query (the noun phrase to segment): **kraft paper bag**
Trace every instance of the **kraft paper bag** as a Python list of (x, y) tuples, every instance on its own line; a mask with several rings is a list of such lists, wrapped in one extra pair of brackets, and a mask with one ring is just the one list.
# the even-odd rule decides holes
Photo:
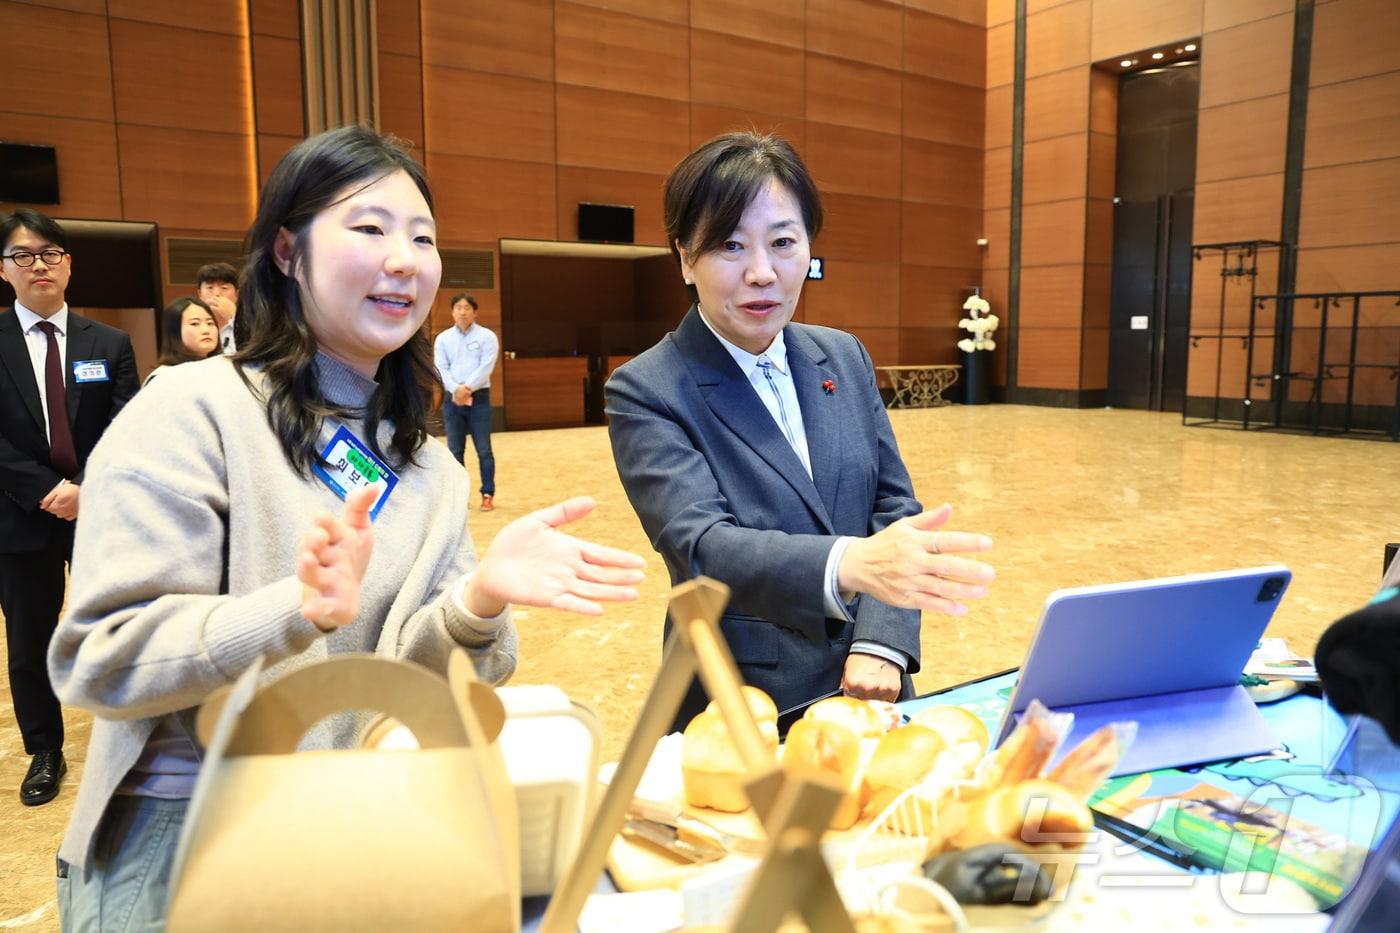
[[(497, 740), (504, 721), (503, 706), (491, 687), (476, 680), (470, 659), (459, 650), (451, 658), (447, 679), (417, 664), (365, 655), (341, 656), (290, 672), (258, 690), (259, 662), (201, 712), (199, 729), (207, 750), (174, 860), (168, 921), (169, 931), (342, 931), (435, 930), (519, 931), (520, 924), (520, 873), (516, 802)], [(404, 723), (417, 739), (419, 749), (295, 751), (306, 730), (328, 715), (350, 710), (380, 711)]]

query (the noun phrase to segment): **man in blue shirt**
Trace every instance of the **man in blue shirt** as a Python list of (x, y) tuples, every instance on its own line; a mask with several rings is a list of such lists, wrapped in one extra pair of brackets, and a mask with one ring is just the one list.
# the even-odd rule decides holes
[(435, 341), (435, 363), (444, 387), (443, 415), (449, 450), (456, 459), (464, 464), (466, 433), (471, 434), (481, 470), (481, 511), (491, 511), (494, 507), (494, 460), (490, 439), (491, 427), (490, 378), (498, 355), (499, 343), (496, 335), (476, 322), (477, 302), (471, 294), (461, 292), (452, 298), (453, 327), (439, 334)]

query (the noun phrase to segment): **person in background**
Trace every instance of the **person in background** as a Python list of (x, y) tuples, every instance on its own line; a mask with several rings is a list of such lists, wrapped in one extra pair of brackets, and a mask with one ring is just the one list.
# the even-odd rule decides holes
[(160, 372), (167, 367), (206, 358), (219, 352), (219, 327), (208, 305), (198, 298), (186, 297), (175, 300), (162, 310), (161, 345), (163, 349), (156, 366), (142, 383), (143, 388)]
[[(65, 299), (74, 264), (63, 228), (39, 211), (20, 209), (0, 220), (0, 276), (16, 290), (15, 309), (0, 315), (0, 610), (5, 616), (10, 691), (26, 754), (33, 756), (19, 792), (22, 804), (34, 806), (55, 798), (65, 772), (63, 717), (46, 668), (46, 655), (65, 597), (65, 564), (71, 560), (79, 496), (89, 455), (115, 416), (137, 391), (137, 369), (131, 341), (124, 332), (70, 312)], [(91, 493), (83, 498), (84, 510), (93, 500)]]
[[(668, 241), (694, 303), (675, 331), (616, 371), (605, 387), (610, 438), (621, 482), (655, 549), (664, 557), (674, 584), (704, 574), (727, 584), (732, 594), (720, 624), (745, 681), (769, 693), (781, 711), (832, 693), (890, 701), (913, 695), (910, 675), (920, 668), (920, 610), (963, 615), (966, 601), (985, 596), (994, 569), (960, 554), (990, 549), (989, 537), (947, 530), (951, 505), (927, 511), (917, 501), (875, 382), (871, 358), (858, 339), (837, 329), (791, 323), (809, 266), (810, 244), (821, 228), (822, 203), (807, 168), (789, 143), (779, 137), (737, 133), (716, 137), (683, 159), (665, 181), (664, 215)], [(707, 703), (698, 680), (682, 704), (675, 726), (681, 727)]]
[[(433, 356), (423, 328), (442, 276), (431, 193), (423, 168), (399, 144), (357, 124), (309, 137), (284, 155), (265, 182), (248, 239), (248, 264), (240, 301), (239, 352), (173, 367), (134, 398), (97, 450), (76, 538), (71, 599), (50, 647), (49, 669), (60, 698), (95, 715), (82, 781), (59, 857), (57, 886), (63, 930), (103, 930), (119, 915), (128, 929), (162, 929), (172, 860), (202, 757), (193, 724), (198, 705), (262, 656), (269, 678), (341, 653), (374, 653), (444, 671), (454, 649), (466, 650), (484, 681), (502, 683), (516, 668), (517, 638), (508, 610), (513, 603), (598, 615), (604, 602), (636, 599), (643, 561), (635, 555), (576, 539), (558, 529), (592, 511), (593, 500), (577, 497), (523, 517), (503, 527), (478, 560), (467, 526), (470, 493), (444, 446), (427, 441)], [(325, 718), (307, 733), (304, 748), (353, 746), (360, 725), (352, 713)]]
[(218, 262), (201, 266), (196, 275), (197, 297), (205, 303), (213, 314), (219, 329), (219, 345), (222, 353), (231, 354), (237, 350), (234, 325), (237, 312), (238, 292), (238, 272), (230, 263)]
[(481, 511), (491, 511), (494, 507), (495, 467), (491, 444), (492, 417), (490, 395), (490, 379), (499, 351), (499, 342), (495, 334), (476, 321), (477, 300), (469, 293), (459, 293), (452, 298), (453, 327), (437, 335), (434, 348), (435, 363), (444, 389), (443, 415), (448, 447), (454, 457), (465, 467), (465, 436), (470, 433), (477, 456), (481, 475)]

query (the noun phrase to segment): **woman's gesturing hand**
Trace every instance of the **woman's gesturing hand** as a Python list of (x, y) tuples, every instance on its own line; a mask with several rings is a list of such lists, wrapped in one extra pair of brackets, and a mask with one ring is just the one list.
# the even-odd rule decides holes
[(866, 538), (855, 539), (849, 544), (838, 568), (838, 585), (841, 590), (862, 592), (888, 604), (903, 608), (935, 611), (959, 616), (967, 613), (966, 601), (983, 597), (996, 572), (987, 563), (955, 555), (988, 551), (993, 543), (987, 535), (937, 530), (947, 523), (952, 513), (951, 505), (946, 505), (903, 519)]
[(353, 621), (359, 610), (360, 586), (373, 549), (373, 534), (369, 512), (378, 495), (376, 489), (360, 489), (346, 497), (342, 518), (336, 519), (328, 513), (318, 515), (311, 530), (303, 537), (298, 556), (296, 575), (303, 585), (302, 615), (324, 631), (330, 632)]
[(581, 496), (523, 516), (500, 530), (468, 582), (463, 598), (468, 610), (482, 619), (499, 615), (509, 603), (559, 609), (589, 615), (601, 615), (603, 603), (635, 600), (638, 596), (635, 586), (642, 582), (644, 561), (639, 555), (575, 538), (558, 530), (560, 526), (584, 518), (596, 507), (593, 499)]

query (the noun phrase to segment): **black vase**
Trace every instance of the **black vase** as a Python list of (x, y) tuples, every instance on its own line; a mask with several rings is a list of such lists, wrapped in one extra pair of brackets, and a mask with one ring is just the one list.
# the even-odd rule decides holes
[(962, 363), (963, 403), (969, 405), (987, 404), (989, 400), (987, 385), (989, 368), (991, 364), (991, 350), (975, 350), (973, 351), (962, 351)]

